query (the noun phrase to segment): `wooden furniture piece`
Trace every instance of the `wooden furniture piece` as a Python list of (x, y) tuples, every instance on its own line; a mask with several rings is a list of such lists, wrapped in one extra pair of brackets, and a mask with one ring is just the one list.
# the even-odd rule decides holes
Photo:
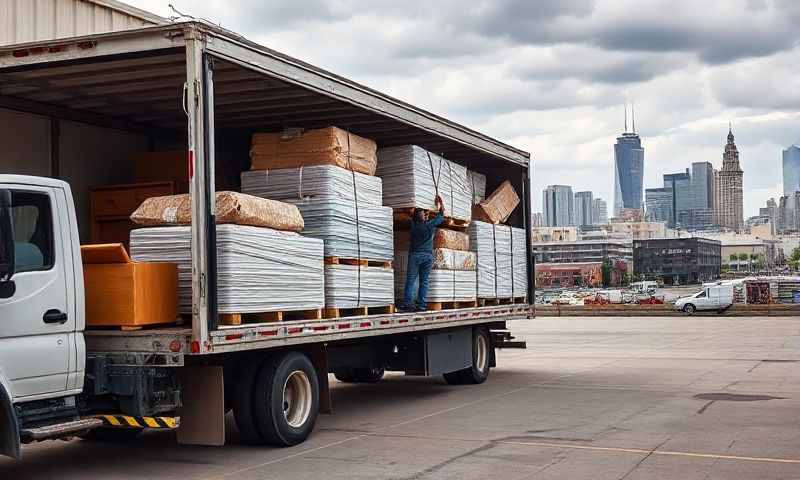
[(121, 243), (90, 245), (81, 246), (81, 253), (84, 269), (84, 282), (86, 303), (86, 326), (117, 326), (123, 329), (138, 329), (146, 325), (174, 323), (178, 317), (178, 278), (177, 265), (172, 263), (141, 263), (132, 261)]
[(109, 243), (122, 243), (128, 250), (130, 231), (137, 227), (129, 218), (132, 213), (147, 198), (159, 196), (172, 195), (176, 193), (175, 182), (169, 181), (167, 182), (158, 182), (94, 187), (90, 189), (91, 242), (100, 244)]

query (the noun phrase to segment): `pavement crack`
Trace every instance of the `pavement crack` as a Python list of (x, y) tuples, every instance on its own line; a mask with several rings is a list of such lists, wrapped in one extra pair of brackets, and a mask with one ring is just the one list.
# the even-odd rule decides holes
[(716, 400), (710, 400), (699, 409), (696, 413), (699, 414), (703, 414), (715, 401)]
[(662, 446), (668, 442), (672, 438), (670, 436), (655, 447), (651, 450), (630, 469), (623, 476), (618, 479), (623, 480), (628, 477), (641, 465), (651, 456)]
[(752, 372), (759, 366), (763, 363), (763, 360), (757, 362), (749, 369), (748, 369), (747, 373), (751, 373)]

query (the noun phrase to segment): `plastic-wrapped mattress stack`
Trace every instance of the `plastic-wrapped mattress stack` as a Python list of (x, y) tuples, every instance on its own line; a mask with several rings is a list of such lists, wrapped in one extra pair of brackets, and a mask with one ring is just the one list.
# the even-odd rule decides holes
[(503, 225), (495, 225), (473, 220), (468, 229), (471, 247), (477, 253), (477, 298), (493, 299), (498, 298), (510, 298), (514, 296), (513, 279), (512, 236), (511, 227)]
[(381, 267), (337, 264), (338, 265), (325, 265), (325, 303), (327, 308), (348, 308), (382, 306), (394, 304), (393, 280), (394, 278), (393, 269)]
[(324, 240), (324, 256), (360, 261), (361, 266), (334, 263), (325, 265), (325, 286), (326, 308), (352, 308), (366, 306), (381, 306), (394, 304), (392, 284), (393, 273), (391, 267), (362, 265), (366, 261), (390, 263), (394, 257), (392, 208), (382, 206), (381, 179), (332, 165), (318, 165), (274, 170), (248, 171), (242, 173), (242, 191), (251, 195), (278, 200), (296, 205), (302, 214), (305, 225), (304, 235)]
[[(427, 151), (415, 144), (385, 148), (378, 150), (379, 163), (376, 173), (383, 181), (383, 204), (397, 209), (414, 208), (435, 210), (435, 197), (437, 193), (442, 197), (446, 217), (469, 222), (471, 216), (473, 193), (472, 182), (466, 168)], [(476, 186), (480, 186), (481, 180), (476, 176)], [(482, 183), (485, 191), (485, 176)]]
[(526, 241), (526, 235), (525, 230), (521, 228), (511, 227), (512, 263), (512, 295), (514, 298), (527, 297), (528, 289), (527, 256)]
[[(220, 313), (252, 313), (314, 309), (324, 307), (323, 245), (321, 240), (302, 236), (296, 233), (273, 230), (268, 228), (229, 224), (217, 225), (217, 284), (218, 308)], [(178, 264), (179, 280), (179, 307), (181, 313), (190, 313), (192, 302), (191, 263), (191, 232), (189, 226), (165, 226), (132, 230), (130, 239), (131, 257), (137, 261), (172, 262)]]

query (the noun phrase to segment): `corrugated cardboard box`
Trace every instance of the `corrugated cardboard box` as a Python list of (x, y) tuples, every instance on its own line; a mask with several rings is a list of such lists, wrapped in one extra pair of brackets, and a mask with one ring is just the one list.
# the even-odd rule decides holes
[(251, 170), (268, 170), (327, 164), (336, 165), (351, 170), (373, 176), (377, 165), (377, 146), (375, 142), (335, 127), (328, 127), (323, 129), (311, 130), (300, 133), (257, 133), (252, 136), (251, 155)]
[(499, 224), (507, 220), (519, 203), (520, 200), (518, 196), (510, 182), (506, 180), (485, 200), (476, 205), (473, 209), (473, 219), (476, 220), (494, 224)]
[(84, 270), (84, 282), (86, 305), (86, 325), (91, 326), (115, 326), (136, 328), (146, 325), (172, 323), (178, 318), (178, 276), (177, 265), (172, 263), (139, 263), (131, 261), (122, 244), (111, 244), (87, 245), (81, 247)]

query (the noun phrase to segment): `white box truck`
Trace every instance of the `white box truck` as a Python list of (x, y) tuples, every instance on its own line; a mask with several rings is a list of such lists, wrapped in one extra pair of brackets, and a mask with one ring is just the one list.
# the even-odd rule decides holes
[[(532, 317), (528, 302), (405, 314), (383, 314), (327, 319), (221, 325), (216, 306), (215, 170), (237, 174), (245, 169), (252, 132), (337, 125), (375, 140), (379, 146), (419, 144), (486, 175), (489, 190), (508, 178), (524, 199), (509, 223), (529, 229), (530, 179), (529, 154), (430, 113), (251, 42), (220, 27), (192, 21), (82, 37), (0, 47), (0, 145), (0, 389), (0, 453), (19, 459), (22, 443), (75, 435), (130, 436), (145, 428), (178, 428), (179, 442), (218, 446), (225, 442), (224, 415), (231, 408), (243, 438), (255, 444), (294, 445), (311, 434), (317, 414), (332, 411), (327, 374), (352, 382), (378, 382), (386, 369), (414, 375), (442, 375), (451, 384), (483, 383), (495, 363), (494, 350), (509, 338), (505, 321)], [(135, 331), (86, 329), (80, 244), (89, 238), (89, 186), (126, 183), (131, 175), (125, 160), (132, 152), (184, 149), (192, 202), (192, 311), (190, 323)], [(529, 261), (527, 298), (534, 298)]]

